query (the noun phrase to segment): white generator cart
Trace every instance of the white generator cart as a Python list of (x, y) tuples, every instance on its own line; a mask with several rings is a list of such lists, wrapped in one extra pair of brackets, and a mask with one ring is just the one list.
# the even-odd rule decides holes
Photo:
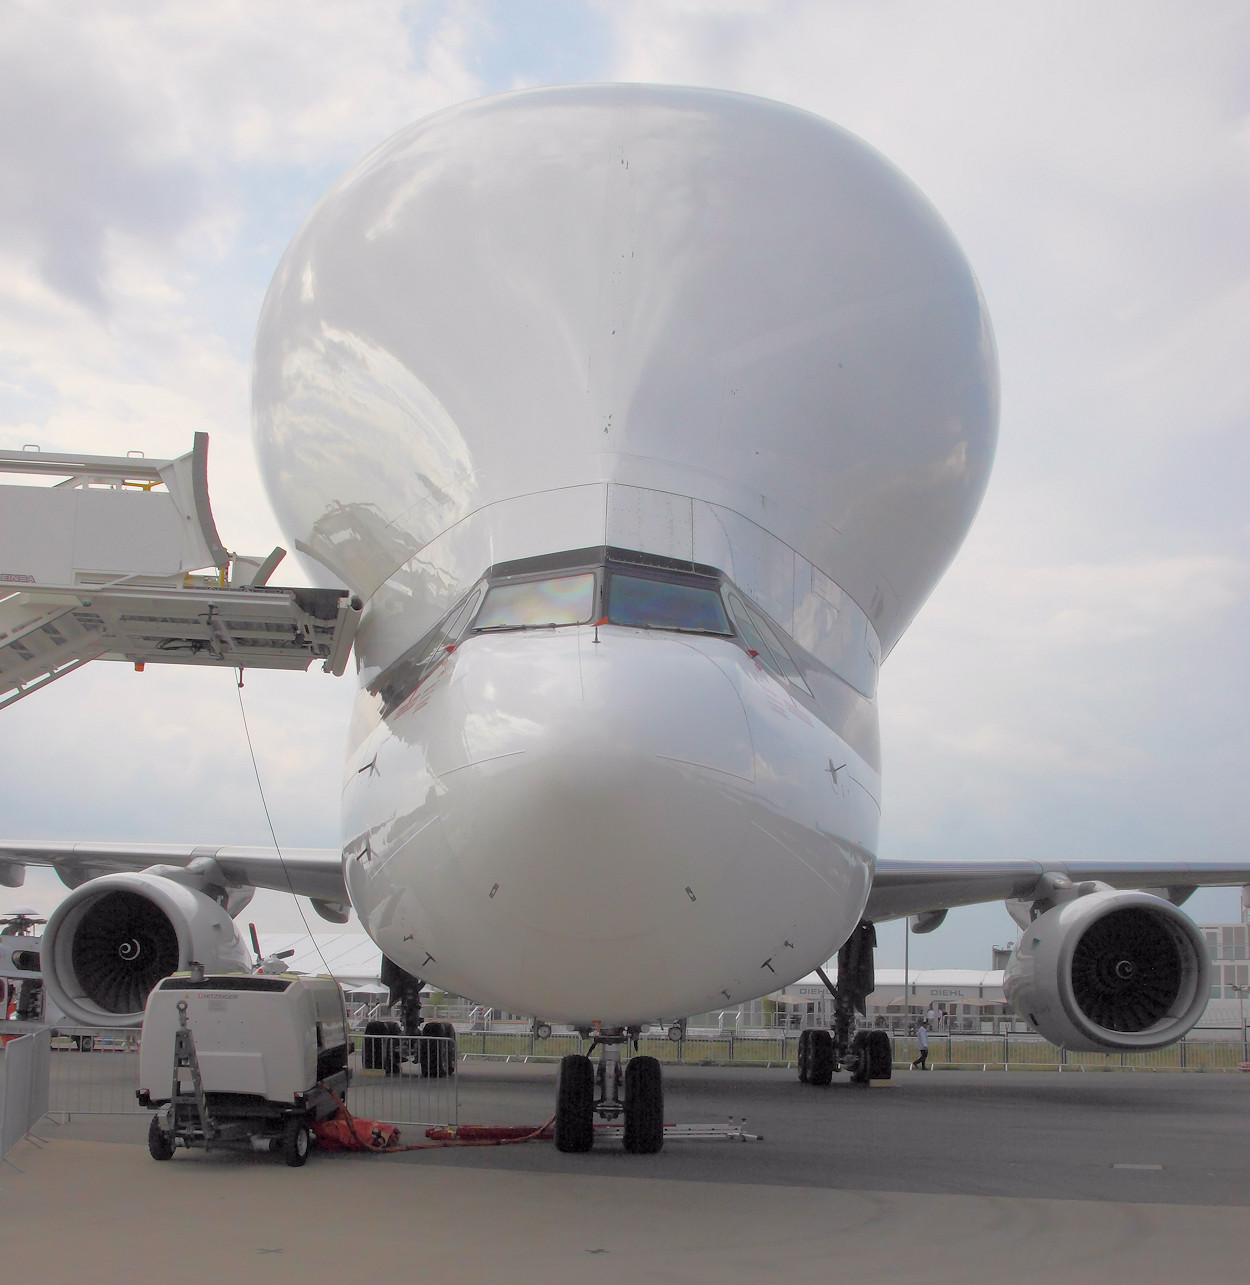
[(285, 975), (209, 974), (196, 971), (175, 974), (159, 983), (147, 1000), (142, 1030), (138, 1101), (156, 1111), (149, 1128), (149, 1149), (154, 1159), (169, 1160), (177, 1146), (206, 1148), (264, 1140), (291, 1166), (303, 1165), (310, 1148), (309, 1123), (334, 1117), (349, 1083), (347, 1015), (341, 989), (332, 978)]

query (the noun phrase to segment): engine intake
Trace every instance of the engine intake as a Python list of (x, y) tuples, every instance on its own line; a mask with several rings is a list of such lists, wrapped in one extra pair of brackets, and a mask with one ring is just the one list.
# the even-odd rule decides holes
[(1079, 896), (1046, 912), (1027, 926), (1003, 976), (1006, 1002), (1050, 1041), (1073, 1051), (1141, 1051), (1164, 1047), (1182, 1038), (1199, 1020), (1209, 997), (1210, 964), (1203, 936), (1187, 916), (1159, 897), (1139, 891), (1102, 891)]
[(249, 971), (250, 957), (231, 917), (215, 900), (200, 891), (152, 873), (120, 873), (94, 878), (71, 893), (50, 916), (42, 942), (43, 976), (48, 995), (71, 1021), (91, 1026), (118, 1027), (140, 1024), (148, 995), (159, 980), (197, 960), (210, 972)]

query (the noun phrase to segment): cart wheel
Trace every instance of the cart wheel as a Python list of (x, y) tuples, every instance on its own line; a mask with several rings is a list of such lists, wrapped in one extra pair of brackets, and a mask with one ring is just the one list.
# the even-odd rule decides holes
[(299, 1119), (290, 1119), (285, 1125), (280, 1139), (279, 1150), (283, 1160), (288, 1166), (295, 1167), (303, 1166), (306, 1162), (310, 1148), (309, 1132), (304, 1122)]
[(160, 1126), (159, 1116), (154, 1115), (151, 1119), (148, 1134), (148, 1147), (151, 1157), (158, 1161), (167, 1161), (171, 1159), (174, 1153), (174, 1142), (172, 1136), (167, 1134)]

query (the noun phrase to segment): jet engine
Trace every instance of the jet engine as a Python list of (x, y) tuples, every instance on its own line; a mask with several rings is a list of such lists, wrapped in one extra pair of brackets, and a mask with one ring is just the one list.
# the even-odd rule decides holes
[(1050, 1041), (1074, 1052), (1141, 1051), (1164, 1047), (1182, 1038), (1197, 1023), (1209, 998), (1210, 964), (1204, 939), (1192, 921), (1169, 902), (1146, 892), (1105, 890), (1087, 893), (1050, 908), (1026, 926), (1003, 977), (1006, 1002)]
[(141, 1022), (148, 994), (159, 980), (197, 960), (210, 972), (250, 972), (250, 955), (227, 910), (205, 892), (152, 872), (104, 874), (81, 885), (60, 904), (48, 920), (41, 947), (43, 976), (48, 995), (71, 1021), (89, 1026), (116, 1027), (136, 1026)]

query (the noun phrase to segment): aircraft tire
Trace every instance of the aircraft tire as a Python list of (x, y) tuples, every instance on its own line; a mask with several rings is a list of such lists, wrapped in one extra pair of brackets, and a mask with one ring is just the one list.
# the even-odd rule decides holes
[(804, 1084), (810, 1083), (811, 1039), (813, 1032), (809, 1027), (799, 1032), (796, 1061), (799, 1083)]
[(285, 1164), (291, 1167), (301, 1167), (306, 1163), (311, 1145), (308, 1128), (302, 1119), (293, 1118), (286, 1121), (280, 1138), (278, 1150)]
[(395, 1072), (397, 1064), (397, 1046), (393, 1036), (399, 1033), (398, 1023), (374, 1019), (367, 1022), (364, 1029), (362, 1045), (362, 1062), (365, 1070), (380, 1070), (389, 1075)]
[(590, 1058), (581, 1054), (568, 1054), (561, 1059), (557, 1084), (557, 1097), (553, 1136), (557, 1150), (568, 1153), (589, 1151), (593, 1144), (594, 1071)]
[(383, 1045), (382, 1068), (386, 1075), (394, 1075), (398, 1073), (402, 1057), (402, 1042), (400, 1038), (403, 1032), (401, 1024), (397, 1021), (388, 1019), (383, 1023), (384, 1033), (387, 1037)]
[(457, 1074), (458, 1058), (457, 1035), (453, 1022), (447, 1021), (442, 1023), (444, 1030), (444, 1038), (450, 1042), (443, 1046), (445, 1069), (446, 1076), (453, 1076)]
[(808, 1072), (809, 1076), (808, 1083), (819, 1086), (831, 1085), (835, 1062), (832, 1037), (829, 1031), (820, 1029), (812, 1029), (810, 1033)]
[(888, 1032), (881, 1030), (867, 1031), (867, 1045), (868, 1077), (872, 1080), (888, 1080), (892, 1078), (892, 1048)]
[(634, 1154), (654, 1154), (662, 1149), (664, 1137), (664, 1103), (661, 1065), (656, 1058), (644, 1055), (630, 1058), (625, 1067), (624, 1080), (624, 1121), (623, 1138), (625, 1151)]
[(148, 1134), (148, 1147), (151, 1157), (158, 1161), (168, 1161), (174, 1156), (174, 1139), (161, 1128), (158, 1116), (154, 1115), (151, 1119)]
[(867, 1084), (871, 1077), (871, 1055), (869, 1043), (869, 1032), (861, 1030), (855, 1034), (852, 1041), (851, 1050), (856, 1063), (851, 1075), (852, 1083)]
[(450, 1022), (430, 1021), (423, 1026), (418, 1058), (422, 1073), (426, 1078), (442, 1078), (456, 1075), (456, 1034), (454, 1026)]

